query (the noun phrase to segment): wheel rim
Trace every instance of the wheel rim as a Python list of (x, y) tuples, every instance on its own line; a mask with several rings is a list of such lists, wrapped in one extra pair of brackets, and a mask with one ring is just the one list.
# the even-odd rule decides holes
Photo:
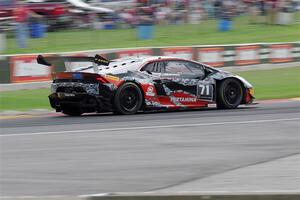
[(122, 92), (121, 93), (120, 98), (120, 102), (123, 109), (127, 111), (131, 111), (135, 109), (137, 107), (138, 103), (138, 91), (137, 93), (136, 89), (132, 88), (128, 87), (130, 88), (124, 88)]
[(241, 99), (241, 95), (242, 93), (241, 88), (239, 84), (234, 82), (230, 82), (226, 87), (224, 92), (225, 98), (225, 99), (229, 104), (234, 105), (238, 103), (239, 103), (240, 99)]

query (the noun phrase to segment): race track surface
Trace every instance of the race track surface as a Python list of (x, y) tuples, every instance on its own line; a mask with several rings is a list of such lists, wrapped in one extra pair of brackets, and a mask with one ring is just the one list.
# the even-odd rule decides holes
[[(95, 115), (87, 115), (80, 117), (70, 117), (59, 115), (1, 120), (0, 148), (0, 192), (1, 196), (80, 195), (113, 192), (141, 192), (174, 189), (179, 190), (182, 184), (186, 190), (189, 184), (201, 180), (208, 180), (213, 176), (218, 175), (219, 179), (226, 178), (221, 174), (227, 174), (235, 170), (296, 156), (300, 153), (300, 101), (287, 101), (285, 102), (264, 102), (260, 104), (232, 110), (220, 110), (212, 109), (172, 112), (145, 113), (129, 116), (116, 116), (111, 114)], [(273, 169), (269, 166), (260, 166), (261, 173)], [(209, 189), (213, 192), (215, 186), (211, 185)], [(289, 174), (293, 176), (300, 177), (300, 174)], [(285, 189), (289, 188), (288, 181)], [(237, 175), (242, 179), (243, 175)]]

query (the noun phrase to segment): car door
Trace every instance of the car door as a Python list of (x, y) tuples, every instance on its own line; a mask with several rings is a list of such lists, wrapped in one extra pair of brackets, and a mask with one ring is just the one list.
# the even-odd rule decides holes
[(182, 60), (166, 60), (160, 61), (153, 62), (147, 65), (142, 70), (152, 74), (155, 88), (160, 102), (164, 105), (170, 106), (174, 105), (179, 106), (187, 106), (191, 105), (196, 106), (202, 104), (203, 101), (212, 101), (212, 94), (213, 90), (212, 86), (207, 84), (203, 79), (205, 78), (205, 73), (204, 66), (193, 62)]
[(167, 95), (174, 101), (178, 104), (183, 105), (197, 105), (201, 101), (212, 101), (213, 95), (213, 85), (203, 80), (206, 76), (205, 67), (199, 64), (193, 62), (182, 60), (168, 60), (164, 62), (164, 69), (161, 76), (162, 85)]

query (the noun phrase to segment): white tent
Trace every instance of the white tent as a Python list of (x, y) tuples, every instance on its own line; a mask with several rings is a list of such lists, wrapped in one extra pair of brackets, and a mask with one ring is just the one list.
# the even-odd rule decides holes
[(68, 2), (76, 7), (88, 10), (90, 10), (94, 11), (107, 13), (114, 12), (112, 9), (105, 8), (96, 6), (92, 6), (80, 0), (67, 0), (67, 2)]

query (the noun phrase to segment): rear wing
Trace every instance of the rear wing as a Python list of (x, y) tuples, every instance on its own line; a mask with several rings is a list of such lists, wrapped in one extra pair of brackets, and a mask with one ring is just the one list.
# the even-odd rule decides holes
[(93, 57), (83, 56), (53, 56), (45, 57), (41, 55), (38, 55), (37, 59), (37, 63), (42, 65), (51, 66), (55, 65), (55, 63), (64, 62), (89, 62), (93, 63), (94, 72), (97, 73), (99, 72), (99, 66), (101, 65), (108, 66), (111, 61), (97, 54)]

